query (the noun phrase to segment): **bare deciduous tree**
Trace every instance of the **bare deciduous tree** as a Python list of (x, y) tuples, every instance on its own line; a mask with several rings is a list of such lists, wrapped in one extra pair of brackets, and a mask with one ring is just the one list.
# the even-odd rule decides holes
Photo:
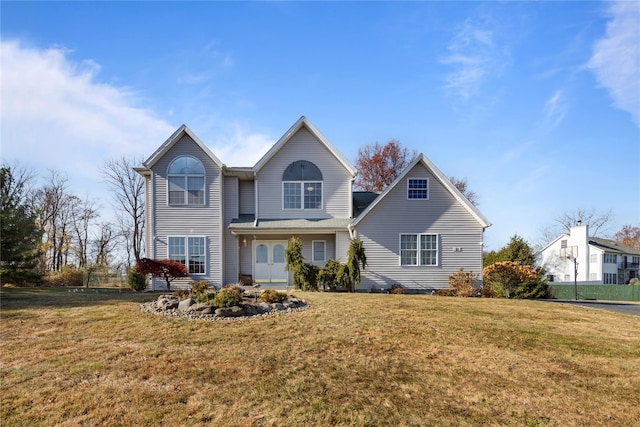
[(98, 217), (98, 213), (93, 202), (88, 199), (83, 200), (73, 195), (72, 198), (74, 205), (72, 209), (72, 221), (76, 240), (75, 244), (78, 267), (83, 268), (87, 267), (88, 263), (88, 254), (89, 232), (92, 221)]
[(468, 183), (467, 178), (458, 179), (454, 176), (451, 176), (449, 179), (454, 186), (466, 197), (469, 202), (475, 206), (477, 206), (479, 201), (479, 196), (468, 188)]
[(144, 183), (142, 177), (133, 170), (134, 166), (141, 164), (141, 159), (121, 157), (117, 159), (110, 159), (105, 162), (102, 170), (102, 174), (106, 181), (114, 198), (116, 210), (122, 209), (123, 214), (118, 216), (118, 224), (120, 235), (127, 240), (126, 246), (129, 266), (132, 262), (131, 254), (136, 262), (141, 258), (143, 242), (144, 218)]
[(570, 212), (565, 212), (554, 219), (554, 224), (543, 227), (540, 231), (538, 241), (536, 245), (536, 250), (541, 248), (563, 233), (569, 233), (571, 228), (579, 224), (587, 225), (589, 229), (589, 236), (595, 237), (602, 236), (606, 236), (609, 230), (610, 223), (613, 217), (612, 211), (600, 212), (593, 209), (589, 210), (583, 209), (577, 209)]
[(68, 236), (66, 232), (68, 224), (67, 220), (68, 216), (66, 210), (69, 204), (68, 181), (68, 177), (55, 170), (51, 170), (47, 182), (44, 187), (36, 191), (34, 198), (35, 204), (38, 208), (39, 212), (39, 223), (43, 229), (44, 233), (42, 247), (41, 267), (43, 271), (47, 271), (51, 270), (56, 271), (62, 267), (66, 247), (68, 243)]
[(99, 226), (96, 232), (93, 240), (94, 252), (95, 256), (94, 263), (99, 266), (108, 267), (111, 255), (115, 247), (116, 243), (115, 235), (112, 224), (103, 221)]

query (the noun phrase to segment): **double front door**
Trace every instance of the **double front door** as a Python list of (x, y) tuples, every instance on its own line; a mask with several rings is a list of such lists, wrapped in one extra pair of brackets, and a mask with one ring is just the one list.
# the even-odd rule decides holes
[(285, 269), (285, 250), (287, 243), (286, 241), (259, 241), (255, 243), (254, 252), (254, 280), (259, 283), (280, 284), (288, 284), (288, 273)]

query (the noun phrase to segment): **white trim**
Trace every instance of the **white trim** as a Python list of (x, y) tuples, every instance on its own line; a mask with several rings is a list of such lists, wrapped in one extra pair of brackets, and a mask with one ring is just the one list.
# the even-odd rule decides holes
[[(207, 206), (207, 200), (206, 169), (203, 162), (196, 157), (189, 155), (179, 155), (172, 160), (167, 167), (167, 206), (174, 206), (178, 207), (187, 206)], [(203, 174), (170, 174), (169, 170), (175, 161), (183, 157), (187, 157), (199, 162), (204, 171)], [(173, 177), (185, 177), (185, 187), (183, 191), (184, 195), (184, 203), (170, 203), (170, 179)], [(189, 204), (189, 177), (194, 178), (203, 178), (203, 203), (194, 204)]]
[[(208, 251), (207, 236), (203, 235), (167, 235), (166, 250), (166, 255), (167, 259), (171, 259), (170, 256), (170, 249), (169, 238), (179, 238), (184, 239), (185, 249), (185, 266), (189, 275), (200, 276), (206, 276), (208, 268)], [(204, 273), (194, 273), (189, 270), (189, 245), (188, 238), (200, 238), (204, 239), (203, 245), (204, 249)]]
[[(312, 262), (326, 262), (327, 260), (327, 247), (326, 240), (312, 240), (312, 256), (311, 258)], [(324, 247), (323, 248), (323, 259), (320, 259), (316, 260), (315, 257), (315, 244), (316, 242), (321, 243), (323, 243)]]
[(357, 171), (353, 165), (321, 134), (310, 122), (305, 116), (301, 116), (291, 127), (253, 167), (255, 173), (259, 172), (269, 161), (304, 125), (331, 153), (354, 178), (357, 174)]
[(226, 167), (220, 160), (187, 126), (183, 124), (145, 161), (143, 162), (143, 166), (150, 170), (169, 150), (171, 148), (185, 135), (189, 136), (207, 155), (221, 170), (224, 170)]
[[(440, 267), (440, 258), (441, 254), (440, 247), (440, 233), (420, 233), (400, 232), (398, 239), (398, 265), (401, 267)], [(422, 251), (421, 245), (422, 241), (421, 236), (436, 236), (436, 264), (422, 264)], [(416, 236), (416, 264), (402, 264), (402, 236), (407, 236), (405, 235)]]
[[(291, 211), (301, 210), (305, 210), (314, 211), (323, 210), (324, 206), (324, 181), (306, 180), (308, 181), (282, 181), (281, 190), (281, 202), (282, 210)], [(321, 184), (321, 194), (320, 207), (316, 208), (304, 208), (305, 190), (304, 185), (307, 184), (317, 184), (317, 183)], [(300, 184), (301, 188), (300, 199), (300, 208), (286, 208), (284, 201), (285, 201), (284, 186), (286, 184)]]
[[(412, 200), (410, 201), (419, 200), (429, 200), (430, 198), (430, 181), (428, 177), (410, 177), (412, 178), (407, 178), (407, 191), (406, 196), (407, 200)], [(411, 198), (409, 197), (409, 193), (410, 189), (409, 184), (411, 180), (425, 180), (426, 182), (426, 193), (427, 197), (425, 198)], [(419, 189), (413, 189), (416, 190), (421, 190)]]

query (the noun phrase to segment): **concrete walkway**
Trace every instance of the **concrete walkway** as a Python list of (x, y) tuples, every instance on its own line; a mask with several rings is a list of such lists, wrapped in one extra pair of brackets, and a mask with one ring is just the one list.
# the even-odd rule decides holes
[(603, 301), (575, 300), (553, 300), (541, 300), (543, 301), (559, 303), (582, 306), (597, 309), (605, 310), (628, 315), (640, 316), (640, 303), (623, 301)]

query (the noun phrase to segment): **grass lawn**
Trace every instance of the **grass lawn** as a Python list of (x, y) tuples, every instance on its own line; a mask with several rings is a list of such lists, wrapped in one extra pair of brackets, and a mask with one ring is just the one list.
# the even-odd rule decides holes
[(344, 425), (371, 426), (547, 425), (624, 426), (640, 425), (640, 318), (584, 308), (538, 302), (374, 294), (298, 293), (311, 304), (307, 311), (259, 319), (213, 322), (170, 319), (140, 312), (138, 303), (154, 299), (154, 295), (111, 292), (96, 293), (72, 293), (57, 289), (1, 289), (0, 425), (173, 425), (268, 426)]

